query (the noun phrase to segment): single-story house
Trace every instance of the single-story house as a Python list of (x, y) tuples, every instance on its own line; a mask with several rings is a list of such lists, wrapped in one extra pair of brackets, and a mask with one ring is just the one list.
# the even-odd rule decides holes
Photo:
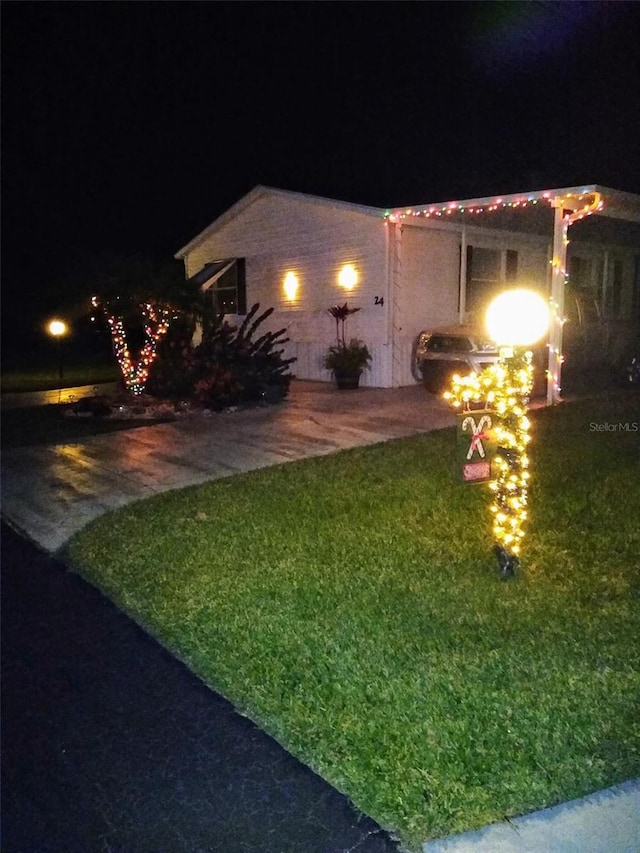
[[(480, 321), (489, 298), (499, 289), (514, 285), (535, 287), (549, 297), (552, 317), (549, 345), (550, 402), (559, 389), (565, 285), (592, 297), (596, 310), (627, 335), (640, 318), (640, 196), (593, 185), (399, 208), (381, 209), (258, 185), (181, 249), (175, 257), (184, 261), (186, 276), (210, 292), (217, 312), (240, 316), (257, 301), (263, 309), (274, 307), (270, 329), (286, 328), (290, 339), (286, 355), (298, 358), (292, 369), (298, 378), (327, 381), (332, 377), (323, 366), (323, 355), (335, 339), (335, 324), (327, 309), (339, 303), (362, 309), (347, 320), (347, 336), (363, 339), (373, 354), (372, 368), (363, 375), (363, 386), (394, 387), (416, 383), (412, 368), (412, 351), (420, 330)], [(623, 335), (618, 331), (609, 338), (612, 350), (622, 345)]]

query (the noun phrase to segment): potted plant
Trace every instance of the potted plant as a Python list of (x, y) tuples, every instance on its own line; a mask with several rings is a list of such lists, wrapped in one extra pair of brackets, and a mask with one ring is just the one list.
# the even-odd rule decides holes
[(324, 359), (324, 366), (333, 373), (338, 389), (353, 389), (358, 387), (361, 374), (363, 369), (369, 366), (371, 355), (367, 346), (360, 340), (353, 338), (347, 345), (345, 337), (345, 323), (348, 316), (357, 312), (360, 308), (349, 308), (346, 304), (331, 307), (327, 310), (336, 321), (336, 344), (330, 347)]

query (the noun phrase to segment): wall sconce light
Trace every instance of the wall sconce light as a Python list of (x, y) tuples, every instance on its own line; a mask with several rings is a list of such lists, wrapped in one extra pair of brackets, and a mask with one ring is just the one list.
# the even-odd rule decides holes
[(296, 299), (299, 283), (298, 278), (294, 272), (289, 271), (284, 278), (283, 287), (286, 298), (288, 302), (294, 302)]
[(355, 287), (358, 281), (358, 273), (355, 267), (351, 264), (345, 264), (340, 270), (338, 276), (338, 282), (340, 286), (349, 291)]

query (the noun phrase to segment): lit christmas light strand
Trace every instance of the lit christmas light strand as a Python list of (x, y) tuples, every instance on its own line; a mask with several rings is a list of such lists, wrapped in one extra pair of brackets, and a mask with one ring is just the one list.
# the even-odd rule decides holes
[(529, 460), (527, 449), (530, 439), (530, 423), (526, 413), (533, 382), (532, 352), (514, 349), (512, 356), (488, 367), (480, 373), (453, 377), (451, 390), (444, 393), (444, 398), (455, 408), (468, 409), (471, 403), (484, 402), (497, 413), (498, 421), (494, 434), (499, 450), (492, 464), (492, 478), (489, 487), (493, 495), (491, 510), (493, 518), (493, 534), (495, 543), (511, 558), (519, 559), (527, 520), (527, 498), (529, 475)]
[(144, 323), (145, 342), (141, 350), (137, 361), (133, 359), (127, 343), (126, 333), (122, 317), (113, 314), (104, 306), (105, 314), (110, 330), (114, 352), (120, 368), (126, 389), (137, 396), (142, 394), (148, 380), (151, 366), (156, 359), (158, 343), (166, 333), (169, 327), (169, 320), (170, 312), (166, 309), (146, 303), (140, 306)]
[(453, 214), (464, 214), (475, 215), (494, 212), (507, 209), (522, 209), (542, 203), (552, 205), (562, 202), (569, 212), (564, 216), (569, 224), (601, 211), (604, 205), (601, 194), (593, 191), (581, 193), (567, 193), (559, 197), (554, 195), (551, 190), (538, 194), (526, 194), (521, 197), (509, 198), (498, 197), (490, 201), (472, 201), (468, 202), (450, 201), (445, 203), (394, 210), (385, 212), (385, 218), (392, 222), (398, 222), (412, 217), (431, 218), (447, 217)]

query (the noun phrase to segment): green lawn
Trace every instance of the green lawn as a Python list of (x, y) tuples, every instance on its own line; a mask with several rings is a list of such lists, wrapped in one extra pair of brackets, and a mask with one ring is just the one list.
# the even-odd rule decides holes
[(68, 365), (64, 367), (61, 384), (59, 369), (55, 363), (49, 365), (35, 364), (2, 371), (1, 386), (3, 393), (18, 392), (43, 391), (47, 390), (97, 384), (117, 381), (121, 375), (116, 363), (88, 363)]
[[(71, 541), (65, 555), (69, 562), (252, 719), (413, 849), (422, 841), (564, 801), (640, 774), (640, 431), (640, 396), (616, 395), (533, 413), (531, 523), (518, 580), (500, 582), (491, 544), (487, 487), (458, 485), (454, 469), (454, 432), (449, 430), (268, 469), (157, 497), (103, 517)], [(629, 423), (630, 431), (597, 426)]]

